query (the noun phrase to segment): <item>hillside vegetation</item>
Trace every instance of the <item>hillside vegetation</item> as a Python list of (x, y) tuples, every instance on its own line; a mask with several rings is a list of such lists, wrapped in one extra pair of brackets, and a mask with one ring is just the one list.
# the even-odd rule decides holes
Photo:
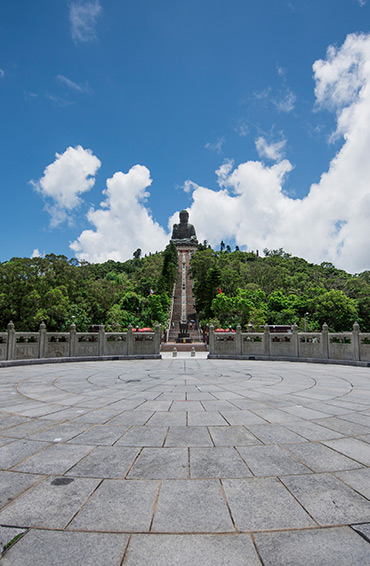
[(43, 320), (50, 331), (66, 331), (74, 321), (78, 331), (87, 331), (90, 325), (106, 324), (108, 330), (123, 330), (130, 324), (151, 327), (157, 323), (166, 324), (177, 267), (177, 251), (173, 244), (168, 246), (165, 251), (141, 258), (141, 250), (136, 250), (133, 259), (123, 262), (110, 261), (100, 264), (92, 264), (74, 259), (68, 260), (65, 256), (50, 254), (42, 258), (14, 258), (7, 262), (0, 264), (0, 330), (5, 331), (8, 321), (13, 320), (16, 330), (29, 331), (38, 330), (39, 325)]
[(213, 322), (215, 326), (235, 326), (240, 323), (244, 329), (253, 326), (256, 330), (264, 323), (281, 325), (297, 323), (302, 331), (305, 326), (305, 318), (307, 331), (319, 330), (326, 321), (331, 331), (342, 331), (351, 330), (353, 323), (357, 321), (363, 331), (370, 331), (370, 270), (354, 276), (337, 268), (330, 263), (312, 264), (301, 258), (293, 257), (281, 249), (264, 251), (266, 257), (258, 257), (255, 253), (236, 251), (231, 252), (230, 247), (216, 252), (205, 244), (200, 245), (191, 262), (197, 310), (202, 321)]
[[(205, 244), (200, 244), (191, 261), (197, 310), (203, 326), (210, 322), (223, 327), (241, 325), (245, 328), (259, 329), (262, 324), (298, 324), (303, 331), (305, 318), (307, 330), (319, 330), (325, 321), (330, 329), (338, 331), (351, 330), (353, 323), (358, 321), (362, 330), (370, 332), (370, 270), (354, 276), (327, 263), (316, 265), (297, 257), (292, 257), (282, 250), (265, 250), (266, 257), (259, 257), (252, 253), (222, 247), (222, 251), (215, 251)], [(172, 243), (162, 252), (143, 257), (138, 249), (132, 259), (125, 262), (108, 261), (101, 264), (92, 264), (74, 259), (68, 260), (65, 256), (50, 254), (42, 258), (14, 258), (0, 265), (0, 330), (4, 331), (10, 319), (14, 322), (16, 329), (24, 331), (36, 331), (43, 320), (50, 331), (66, 331), (74, 321), (78, 331), (86, 331), (92, 325), (105, 324), (108, 330), (123, 330), (130, 324), (141, 327), (167, 324), (172, 291), (177, 271), (177, 251)]]

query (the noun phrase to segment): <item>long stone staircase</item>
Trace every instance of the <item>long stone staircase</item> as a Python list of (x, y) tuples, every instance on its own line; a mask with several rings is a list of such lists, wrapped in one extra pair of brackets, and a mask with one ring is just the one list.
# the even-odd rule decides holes
[[(207, 349), (202, 340), (202, 334), (196, 327), (197, 316), (196, 318), (195, 299), (193, 293), (193, 282), (190, 275), (190, 264), (191, 250), (179, 250), (177, 279), (175, 286), (173, 301), (172, 315), (167, 343), (163, 344), (161, 349), (164, 351), (172, 350), (174, 346), (179, 350), (186, 351), (190, 351), (193, 346), (196, 351), (204, 351)], [(180, 331), (180, 323), (185, 312), (188, 325), (188, 330), (191, 343), (175, 343)]]

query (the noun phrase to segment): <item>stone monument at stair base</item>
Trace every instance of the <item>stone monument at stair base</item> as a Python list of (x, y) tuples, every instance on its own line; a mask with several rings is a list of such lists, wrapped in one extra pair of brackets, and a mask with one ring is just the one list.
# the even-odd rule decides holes
[(189, 321), (192, 326), (192, 321), (197, 321), (194, 301), (192, 281), (190, 277), (190, 259), (192, 254), (196, 251), (198, 243), (194, 226), (188, 222), (189, 216), (187, 210), (182, 210), (179, 215), (181, 220), (178, 224), (174, 224), (171, 241), (174, 243), (178, 251), (178, 272), (174, 298), (174, 305), (171, 326), (177, 333), (176, 342), (181, 343), (187, 343), (192, 341), (189, 331)]

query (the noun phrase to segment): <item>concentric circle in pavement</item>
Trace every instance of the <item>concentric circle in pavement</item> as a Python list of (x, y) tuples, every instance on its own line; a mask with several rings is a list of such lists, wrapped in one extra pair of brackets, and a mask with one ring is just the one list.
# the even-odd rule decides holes
[(56, 364), (0, 368), (0, 538), (13, 528), (25, 533), (3, 556), (0, 564), (69, 564), (90, 564), (166, 565), (181, 563), (194, 565), (289, 564), (370, 564), (370, 396), (370, 368), (270, 362), (188, 359), (178, 359)]

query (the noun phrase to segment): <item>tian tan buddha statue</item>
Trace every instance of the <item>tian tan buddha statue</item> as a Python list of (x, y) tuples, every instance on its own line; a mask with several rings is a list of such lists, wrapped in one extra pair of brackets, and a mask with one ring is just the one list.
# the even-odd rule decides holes
[(187, 210), (183, 210), (179, 213), (180, 221), (178, 224), (173, 224), (173, 230), (171, 240), (180, 241), (188, 241), (194, 244), (198, 243), (194, 226), (188, 222), (189, 214)]

